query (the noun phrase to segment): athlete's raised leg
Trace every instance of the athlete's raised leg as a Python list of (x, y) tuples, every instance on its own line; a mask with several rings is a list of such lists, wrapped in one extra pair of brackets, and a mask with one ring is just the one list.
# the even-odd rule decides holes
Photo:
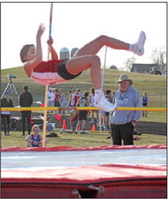
[(81, 72), (90, 68), (90, 75), (93, 85), (95, 89), (95, 97), (96, 101), (95, 106), (100, 108), (107, 112), (110, 112), (114, 110), (115, 108), (115, 106), (109, 102), (108, 102), (103, 93), (102, 88), (102, 83), (100, 58), (96, 55), (87, 55), (85, 56), (81, 56), (68, 61), (67, 60), (66, 67), (67, 71), (70, 73), (75, 75)]
[(133, 44), (130, 44), (120, 40), (110, 37), (103, 35), (100, 36), (83, 46), (74, 56), (75, 57), (77, 57), (85, 55), (93, 55), (97, 54), (100, 49), (104, 46), (107, 46), (114, 49), (121, 50), (126, 50), (131, 51), (136, 54), (140, 56), (143, 55), (144, 51), (144, 46), (146, 38), (145, 32), (141, 31), (138, 38), (137, 42)]
[(80, 49), (79, 50), (75, 55), (74, 57), (77, 57), (85, 55), (93, 55), (97, 54), (100, 49), (104, 46), (107, 46), (114, 49), (123, 50), (129, 50), (129, 44), (119, 40), (115, 39), (114, 38), (103, 35), (102, 35), (98, 37), (85, 45)]

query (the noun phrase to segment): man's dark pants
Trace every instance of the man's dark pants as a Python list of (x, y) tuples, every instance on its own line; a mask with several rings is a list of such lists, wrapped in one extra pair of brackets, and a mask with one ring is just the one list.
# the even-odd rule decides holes
[(10, 118), (10, 114), (1, 114), (2, 124), (4, 129), (4, 133), (6, 136), (6, 133), (9, 133), (10, 128), (9, 130)]
[(30, 134), (31, 128), (31, 111), (21, 111), (22, 121), (22, 126), (23, 136), (25, 134), (26, 128), (26, 122), (27, 124), (27, 128), (28, 134)]
[(131, 122), (128, 123), (120, 125), (117, 125), (111, 124), (112, 135), (113, 145), (122, 145), (122, 141), (123, 139), (123, 144), (126, 145), (133, 145), (133, 137), (134, 127)]

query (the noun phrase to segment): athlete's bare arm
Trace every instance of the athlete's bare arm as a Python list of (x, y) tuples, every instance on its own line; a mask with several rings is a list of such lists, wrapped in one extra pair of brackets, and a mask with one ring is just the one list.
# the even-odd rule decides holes
[(58, 60), (58, 55), (53, 46), (52, 47), (53, 41), (53, 40), (51, 37), (47, 42), (49, 46), (50, 49), (49, 49), (51, 53), (52, 60)]
[(40, 25), (37, 32), (36, 39), (36, 50), (35, 48), (33, 53), (33, 49), (29, 49), (29, 50), (26, 56), (27, 56), (27, 61), (24, 66), (24, 68), (26, 72), (30, 77), (31, 75), (31, 73), (36, 66), (41, 63), (42, 59), (42, 53), (41, 36), (43, 35), (45, 28), (43, 24), (40, 24)]

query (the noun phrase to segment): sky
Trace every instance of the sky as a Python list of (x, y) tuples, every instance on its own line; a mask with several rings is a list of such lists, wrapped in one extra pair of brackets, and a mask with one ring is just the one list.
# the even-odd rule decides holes
[[(136, 42), (140, 31), (143, 30), (146, 34), (147, 37), (145, 45), (145, 54), (139, 57), (128, 51), (116, 50), (108, 48), (107, 50), (106, 59), (105, 58), (105, 47), (97, 54), (101, 57), (102, 66), (108, 67), (115, 64), (119, 69), (124, 69), (125, 63), (130, 57), (135, 57), (135, 63), (152, 63), (151, 55), (155, 48), (166, 51), (166, 3), (148, 3), (144, 2), (138, 3), (127, 3), (97, 2), (88, 3), (90, 2), (81, 3), (77, 2), (71, 3), (59, 2), (54, 4), (53, 9), (52, 36), (54, 40), (54, 46), (59, 55), (59, 53), (61, 48), (65, 47), (70, 50), (75, 47), (79, 48), (90, 41), (102, 34), (116, 38), (131, 44)], [(1, 69), (17, 67), (18, 66), (22, 66), (19, 55), (22, 45), (35, 43), (36, 34), (39, 24), (43, 23), (46, 28), (44, 35), (42, 37), (43, 59), (47, 60), (48, 49), (46, 42), (48, 38), (49, 26), (50, 3), (35, 3), (31, 2), (27, 3), (12, 3), (14, 2), (6, 3), (1, 3)]]

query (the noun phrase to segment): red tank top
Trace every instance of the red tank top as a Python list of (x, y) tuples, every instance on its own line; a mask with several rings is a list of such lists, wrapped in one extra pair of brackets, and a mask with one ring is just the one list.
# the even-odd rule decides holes
[(48, 61), (43, 61), (35, 68), (34, 68), (33, 72), (43, 73), (46, 72), (57, 72), (57, 70), (59, 63), (63, 62), (64, 61), (66, 60), (50, 60)]
[(51, 60), (47, 61), (42, 61), (38, 66), (33, 69), (31, 76), (31, 78), (35, 81), (40, 84), (46, 85), (59, 84), (66, 81), (66, 80), (61, 77), (57, 72), (58, 64), (66, 60)]

